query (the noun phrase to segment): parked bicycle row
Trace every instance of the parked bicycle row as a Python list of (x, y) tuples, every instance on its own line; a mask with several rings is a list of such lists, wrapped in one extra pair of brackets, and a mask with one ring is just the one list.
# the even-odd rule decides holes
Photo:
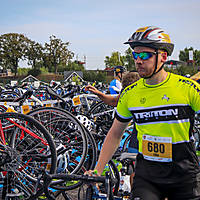
[[(112, 123), (113, 112), (114, 108), (105, 106), (95, 95), (87, 94), (81, 94), (74, 97), (61, 97), (48, 86), (45, 91), (52, 98), (47, 101), (40, 101), (33, 97), (33, 90), (28, 90), (20, 96), (5, 97), (1, 99), (0, 106), (2, 114), (1, 127), (1, 143), (2, 145), (1, 152), (2, 161), (1, 165), (2, 199), (16, 199), (22, 196), (27, 199), (31, 197), (36, 193), (40, 196), (42, 194), (37, 192), (41, 185), (38, 179), (43, 169), (48, 173), (82, 174), (87, 170), (94, 168), (97, 160), (98, 150), (102, 144), (106, 133)], [(52, 184), (57, 185), (54, 190), (62, 189), (67, 190), (75, 188), (81, 185), (80, 181), (72, 182), (68, 185), (59, 180)], [(111, 123), (105, 125), (104, 120)], [(38, 127), (42, 127), (42, 131), (38, 131)]]
[[(103, 143), (105, 137), (112, 124), (114, 113), (114, 108), (105, 104), (95, 95), (83, 93), (79, 89), (79, 94), (74, 90), (63, 95), (59, 95), (54, 89), (47, 86), (45, 89), (45, 94), (49, 98), (46, 100), (40, 100), (35, 94), (33, 89), (28, 89), (20, 95), (14, 95), (1, 98), (0, 107), (2, 114), (0, 114), (0, 131), (1, 181), (1, 199), (33, 199), (48, 198), (57, 199), (59, 195), (66, 199), (70, 199), (68, 191), (79, 187), (79, 198), (92, 199), (94, 191), (90, 194), (93, 187), (88, 187), (84, 191), (84, 185), (82, 179), (89, 181), (87, 176), (81, 176), (89, 169), (93, 169), (97, 161), (99, 152)], [(134, 167), (135, 153), (133, 157), (126, 153), (129, 140), (134, 127), (133, 123), (130, 123), (124, 134), (120, 147), (117, 151), (113, 159), (108, 163), (108, 167), (105, 171), (109, 171), (107, 178), (100, 181), (106, 184), (108, 180), (112, 182), (105, 187), (99, 188), (99, 191), (106, 194), (109, 199), (114, 195), (120, 197), (129, 196), (130, 188), (125, 192), (121, 190), (119, 168), (121, 168), (121, 176), (125, 176), (130, 174), (129, 169)], [(196, 120), (194, 130), (196, 149), (199, 150), (199, 120)], [(47, 174), (56, 174), (56, 175), (49, 178)], [(76, 174), (73, 178), (67, 175)], [(104, 194), (102, 198), (106, 198)]]

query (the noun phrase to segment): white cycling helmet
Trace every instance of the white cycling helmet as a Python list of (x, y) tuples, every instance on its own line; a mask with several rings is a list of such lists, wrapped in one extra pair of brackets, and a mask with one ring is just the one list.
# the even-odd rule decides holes
[(145, 26), (147, 27), (142, 27), (136, 30), (128, 40), (128, 41), (123, 44), (129, 44), (133, 50), (135, 46), (144, 46), (152, 48), (158, 50), (158, 49), (167, 51), (168, 55), (171, 55), (173, 51), (174, 47), (174, 45), (175, 44), (171, 43), (171, 40), (168, 34), (161, 28), (153, 26)]
[(147, 27), (142, 27), (136, 30), (128, 40), (128, 41), (123, 44), (129, 44), (132, 49), (134, 50), (135, 47), (140, 46), (148, 47), (156, 50), (156, 62), (155, 67), (153, 72), (150, 76), (142, 77), (145, 78), (150, 78), (155, 74), (159, 72), (164, 67), (164, 63), (157, 71), (158, 55), (158, 50), (163, 50), (167, 52), (168, 56), (171, 56), (172, 53), (174, 48), (174, 44), (172, 43), (169, 35), (161, 28), (153, 26), (145, 26)]
[[(57, 160), (57, 173), (61, 173), (65, 171), (67, 168), (69, 159), (69, 155), (68, 151), (66, 151), (62, 154), (58, 155)], [(65, 148), (64, 145), (61, 144), (56, 148), (57, 152), (58, 152), (64, 149)]]
[(76, 117), (81, 123), (82, 124), (90, 131), (91, 131), (94, 126), (94, 123), (85, 116), (83, 115), (77, 115)]

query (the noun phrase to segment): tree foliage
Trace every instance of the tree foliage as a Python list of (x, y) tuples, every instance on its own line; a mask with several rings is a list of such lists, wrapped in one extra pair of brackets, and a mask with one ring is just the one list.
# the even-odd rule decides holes
[(22, 34), (14, 33), (7, 33), (9, 34), (4, 34), (0, 36), (0, 55), (1, 65), (5, 68), (10, 68), (15, 74), (15, 75), (17, 74), (17, 70), (19, 66), (19, 61), (25, 59), (25, 54), (27, 50), (27, 45), (29, 41), (29, 39)]
[(47, 64), (51, 64), (47, 66), (49, 66), (49, 71), (53, 71), (53, 69), (56, 74), (58, 70), (58, 66), (63, 64), (66, 65), (69, 61), (69, 60), (73, 58), (74, 54), (74, 53), (69, 50), (68, 51), (69, 42), (65, 42), (64, 44), (61, 39), (55, 38), (57, 37), (53, 35), (51, 36), (50, 37), (50, 41), (49, 43), (45, 43), (45, 50), (43, 59)]
[(179, 56), (179, 60), (183, 61), (188, 63), (189, 59), (189, 51), (193, 51), (193, 58), (195, 65), (200, 65), (200, 51), (198, 50), (194, 50), (193, 47), (189, 47), (191, 48), (185, 48), (185, 49), (180, 51)]
[(36, 69), (37, 65), (38, 67), (37, 63), (41, 62), (42, 59), (43, 49), (42, 45), (34, 41), (29, 40), (26, 53), (25, 54), (26, 59), (27, 57), (28, 63), (28, 64), (32, 66), (32, 68)]
[(18, 70), (20, 60), (26, 60), (28, 64), (32, 66), (33, 69), (40, 69), (42, 66), (50, 72), (54, 72), (57, 73), (58, 71), (71, 70), (67, 67), (77, 70), (78, 69), (84, 70), (84, 66), (75, 63), (71, 64), (71, 60), (74, 56), (74, 53), (68, 49), (69, 42), (62, 42), (62, 40), (57, 38), (54, 35), (50, 36), (50, 41), (43, 46), (37, 42), (31, 40), (26, 37), (22, 34), (14, 33), (9, 33), (0, 36), (0, 65), (5, 69), (10, 69), (17, 74), (17, 68)]
[(34, 68), (28, 71), (28, 75), (37, 76), (41, 74), (41, 70), (40, 69), (36, 69)]
[(184, 65), (179, 65), (174, 68), (165, 67), (165, 70), (169, 72), (170, 72), (184, 76), (187, 74), (190, 74), (191, 76), (195, 74), (196, 72), (197, 74), (197, 69), (190, 66)]
[[(19, 71), (19, 62), (23, 60), (27, 61), (30, 66), (31, 64), (33, 71), (28, 73), (40, 73), (37, 69), (45, 69), (41, 71), (53, 72), (74, 71), (83, 71), (84, 73), (85, 80), (94, 81), (105, 81), (106, 75), (102, 73), (95, 73), (94, 71), (86, 72), (85, 68), (83, 63), (78, 61), (72, 61), (74, 53), (68, 49), (69, 45), (69, 42), (64, 42), (60, 39), (53, 35), (49, 37), (49, 42), (42, 45), (37, 42), (33, 41), (26, 37), (22, 34), (14, 33), (8, 33), (6, 34), (0, 35), (0, 65), (5, 69), (10, 69), (16, 74), (21, 74), (23, 70)], [(175, 68), (169, 68), (168, 70), (173, 72), (179, 74), (183, 75), (188, 73), (191, 74), (196, 73), (197, 69), (198, 68), (194, 66), (200, 66), (200, 51), (190, 47), (180, 51), (179, 60), (189, 63), (188, 66), (178, 66)], [(131, 48), (128, 48), (124, 53), (124, 55), (117, 51), (112, 52), (110, 56), (105, 56), (104, 62), (106, 67), (111, 67), (121, 65), (126, 67), (128, 71), (135, 70), (135, 66)], [(191, 49), (193, 52), (194, 63), (189, 62), (189, 52)]]
[(134, 70), (135, 68), (135, 66), (132, 54), (132, 50), (129, 48), (125, 51), (125, 55), (123, 56), (118, 52), (113, 52), (110, 57), (108, 56), (106, 56), (104, 61), (106, 66), (107, 67), (120, 66), (118, 65), (124, 66), (126, 67), (128, 71)]
[(29, 68), (18, 68), (17, 73), (20, 77), (21, 76), (23, 75), (23, 76), (27, 75), (29, 70), (31, 69)]
[(125, 63), (125, 67), (126, 67), (128, 71), (135, 70), (136, 68), (135, 67), (135, 63), (132, 55), (132, 51), (131, 48), (128, 48), (125, 52), (125, 57), (124, 55)]
[(83, 64), (78, 63), (77, 61), (72, 61), (74, 62), (70, 61), (69, 62), (67, 66), (67, 69), (70, 71), (84, 71), (85, 69), (83, 65)]
[(89, 81), (93, 82), (96, 81), (96, 73), (93, 71), (84, 71), (83, 74), (83, 78), (85, 81)]
[(118, 52), (112, 52), (111, 56), (109, 57), (110, 56), (106, 56), (104, 61), (106, 66), (107, 67), (120, 66), (124, 66), (124, 58), (125, 57), (121, 56), (120, 52), (116, 51)]
[(96, 81), (101, 82), (105, 82), (106, 80), (106, 74), (103, 72), (104, 73), (100, 72), (96, 73), (95, 71), (84, 71), (83, 74), (83, 79), (86, 81), (94, 82)]
[(104, 73), (100, 72), (102, 73), (97, 73), (96, 77), (96, 81), (101, 82), (105, 82), (106, 80), (106, 73)]

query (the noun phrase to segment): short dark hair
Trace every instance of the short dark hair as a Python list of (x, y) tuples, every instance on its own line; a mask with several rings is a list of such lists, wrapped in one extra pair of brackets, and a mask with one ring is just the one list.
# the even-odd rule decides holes
[(126, 87), (140, 79), (140, 77), (138, 73), (136, 72), (131, 71), (127, 73), (122, 77), (122, 84), (123, 88), (127, 88)]

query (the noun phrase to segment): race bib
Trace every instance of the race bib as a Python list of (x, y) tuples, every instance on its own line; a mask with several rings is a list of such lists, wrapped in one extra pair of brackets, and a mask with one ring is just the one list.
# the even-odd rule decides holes
[(30, 112), (30, 108), (29, 105), (22, 105), (22, 113), (24, 114), (28, 114), (26, 113)]
[(153, 161), (166, 162), (171, 162), (172, 160), (172, 138), (170, 137), (161, 137), (155, 136), (143, 135), (142, 142), (142, 152), (145, 159)]
[(79, 96), (77, 96), (72, 99), (74, 106), (76, 106), (81, 105), (81, 101)]

